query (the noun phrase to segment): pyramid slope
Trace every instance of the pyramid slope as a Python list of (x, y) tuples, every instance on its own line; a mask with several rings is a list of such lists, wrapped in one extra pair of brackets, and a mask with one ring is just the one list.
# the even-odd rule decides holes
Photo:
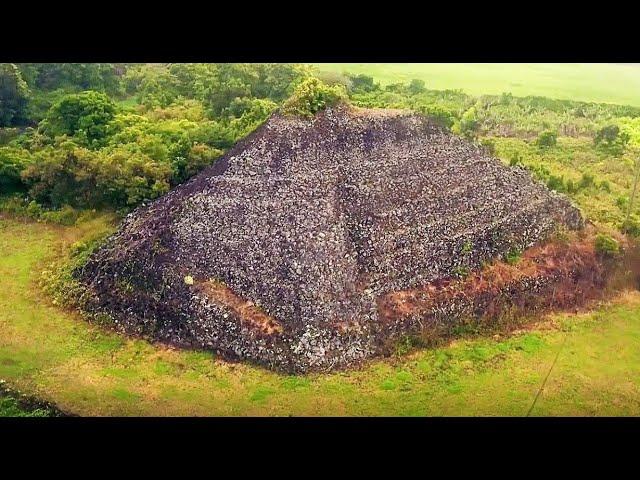
[(90, 260), (80, 275), (91, 289), (93, 309), (109, 313), (122, 329), (177, 343), (214, 349), (230, 357), (247, 358), (273, 367), (296, 371), (345, 365), (378, 352), (380, 340), (376, 299), (387, 293), (419, 286), (451, 275), (461, 268), (473, 269), (515, 247), (524, 249), (543, 239), (559, 222), (577, 230), (584, 223), (578, 211), (562, 198), (531, 179), (523, 169), (506, 167), (482, 150), (421, 117), (403, 111), (368, 111), (340, 107), (323, 112), (310, 121), (275, 115), (216, 164), (162, 198), (128, 216), (118, 232)]

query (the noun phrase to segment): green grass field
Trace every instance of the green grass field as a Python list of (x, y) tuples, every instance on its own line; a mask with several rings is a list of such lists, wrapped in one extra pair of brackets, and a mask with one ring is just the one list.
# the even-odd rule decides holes
[(640, 66), (619, 64), (473, 64), (447, 63), (401, 64), (375, 64), (340, 63), (336, 64), (314, 64), (320, 71), (343, 72), (370, 75), (383, 84), (409, 81), (414, 78), (424, 80), (427, 88), (440, 90), (447, 89), (461, 89), (471, 95), (511, 93), (517, 96), (543, 96), (559, 99), (566, 99), (640, 106)]
[(227, 363), (206, 352), (180, 351), (123, 336), (88, 324), (74, 313), (55, 307), (39, 290), (36, 279), (49, 260), (62, 256), (72, 243), (106, 226), (99, 220), (77, 227), (57, 227), (5, 218), (0, 220), (0, 360), (0, 377), (24, 392), (55, 403), (66, 412), (87, 415), (526, 415), (558, 352), (558, 359), (531, 415), (640, 415), (640, 351), (635, 347), (640, 339), (640, 292), (628, 292), (591, 313), (573, 315), (561, 314), (546, 318), (534, 328), (507, 337), (464, 339), (442, 348), (420, 350), (404, 356), (374, 361), (354, 371), (304, 376), (280, 375), (245, 363)]

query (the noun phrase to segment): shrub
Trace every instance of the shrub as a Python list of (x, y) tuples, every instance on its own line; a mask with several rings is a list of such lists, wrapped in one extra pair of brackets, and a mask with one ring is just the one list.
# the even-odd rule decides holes
[(594, 143), (597, 145), (603, 144), (601, 143), (609, 144), (613, 143), (618, 137), (620, 130), (617, 125), (608, 125), (598, 130), (594, 138)]
[(95, 179), (91, 172), (94, 153), (82, 148), (69, 140), (36, 152), (34, 159), (22, 173), (22, 180), (29, 188), (29, 195), (42, 205), (56, 208), (66, 204), (74, 206), (82, 206), (89, 205), (97, 193)]
[(536, 143), (539, 147), (546, 148), (555, 146), (557, 143), (557, 132), (549, 130), (541, 132), (536, 141)]
[(601, 255), (610, 257), (615, 256), (620, 253), (620, 247), (618, 243), (615, 239), (608, 235), (604, 234), (597, 234), (595, 241), (595, 247), (596, 253)]
[(325, 108), (346, 100), (346, 93), (343, 87), (339, 86), (328, 86), (324, 84), (316, 78), (310, 77), (301, 82), (295, 90), (293, 94), (284, 104), (282, 108), (282, 113), (286, 115), (294, 115), (304, 117), (311, 117)]
[(621, 226), (621, 232), (629, 234), (635, 237), (640, 237), (640, 220), (637, 216), (632, 214), (629, 218), (624, 221)]
[(433, 119), (437, 123), (442, 126), (450, 130), (456, 119), (455, 114), (450, 110), (442, 106), (435, 104), (428, 104), (426, 105), (422, 105), (418, 107), (418, 111), (422, 114)]
[(596, 133), (594, 137), (594, 144), (598, 147), (603, 148), (610, 153), (616, 155), (621, 155), (630, 139), (630, 135), (626, 132), (621, 132), (618, 125), (611, 124), (601, 128)]
[(629, 198), (626, 196), (619, 196), (616, 200), (616, 204), (621, 210), (626, 211), (629, 202)]
[[(128, 208), (133, 207), (146, 200), (154, 199), (168, 191), (173, 173), (171, 164), (167, 161), (156, 161), (144, 152), (129, 150), (124, 146), (105, 151), (92, 151), (79, 146), (72, 142), (67, 141), (36, 153), (37, 161), (32, 162), (22, 174), (23, 181), (28, 185), (30, 196), (42, 205), (56, 209), (68, 205), (81, 208), (109, 206), (115, 208)], [(196, 153), (195, 164), (202, 161), (204, 153)], [(187, 162), (184, 168), (193, 168), (193, 164)]]
[(69, 226), (74, 225), (83, 212), (66, 205), (60, 209), (50, 210), (44, 208), (34, 200), (30, 200), (16, 196), (8, 197), (0, 198), (0, 211), (19, 217), (27, 218), (38, 221), (43, 221), (56, 224)]
[(474, 136), (480, 126), (477, 111), (475, 105), (464, 112), (460, 120), (459, 125), (459, 132), (464, 135), (468, 137)]
[(509, 265), (513, 265), (517, 264), (520, 260), (522, 256), (522, 251), (516, 247), (512, 248), (506, 253), (505, 258), (505, 262), (509, 264)]
[(223, 151), (203, 144), (194, 144), (189, 150), (186, 156), (175, 157), (172, 163), (173, 171), (172, 183), (175, 184), (181, 183), (213, 163), (222, 155)]
[(82, 307), (81, 300), (87, 288), (83, 285), (74, 277), (73, 272), (77, 269), (81, 268), (86, 262), (89, 256), (105, 239), (107, 233), (101, 233), (81, 242), (77, 242), (72, 245), (70, 258), (63, 258), (51, 263), (41, 272), (40, 279), (40, 285), (44, 292), (51, 296), (54, 304), (65, 306), (69, 306)]
[(485, 150), (489, 155), (495, 155), (495, 141), (491, 139), (485, 139), (487, 138), (480, 140), (480, 144)]
[(75, 224), (78, 219), (80, 215), (79, 211), (67, 205), (58, 210), (41, 211), (40, 218), (45, 221), (62, 225), (70, 226)]
[(21, 176), (22, 171), (24, 171), (31, 161), (31, 156), (28, 151), (20, 148), (12, 147), (0, 147), (0, 192), (7, 193), (18, 191), (25, 190), (26, 186), (23, 182)]
[(592, 174), (585, 172), (582, 176), (579, 185), (579, 187), (583, 189), (591, 187), (595, 185), (595, 178)]
[(466, 278), (470, 273), (470, 271), (467, 267), (463, 266), (457, 266), (452, 270), (452, 274), (455, 278), (462, 279)]
[(20, 71), (15, 64), (7, 63), (0, 63), (0, 128), (11, 126), (24, 124), (26, 122), (28, 101), (30, 94), (27, 84), (23, 79)]
[(551, 175), (547, 181), (546, 183), (548, 188), (559, 192), (564, 191), (565, 188), (564, 181), (563, 177), (559, 177), (554, 175)]

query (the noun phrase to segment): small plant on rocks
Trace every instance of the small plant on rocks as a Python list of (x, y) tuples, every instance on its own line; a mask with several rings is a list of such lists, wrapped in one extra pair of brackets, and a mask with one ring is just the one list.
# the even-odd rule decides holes
[(597, 234), (595, 241), (595, 249), (597, 253), (603, 256), (610, 257), (617, 256), (620, 252), (620, 248), (619, 244), (615, 239), (608, 235), (604, 234)]

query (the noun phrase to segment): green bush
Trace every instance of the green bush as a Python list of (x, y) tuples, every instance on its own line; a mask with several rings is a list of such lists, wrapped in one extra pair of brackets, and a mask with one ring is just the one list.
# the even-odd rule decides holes
[[(168, 191), (173, 173), (171, 164), (167, 161), (154, 161), (150, 156), (143, 152), (127, 150), (126, 146), (119, 147), (106, 151), (92, 151), (77, 145), (69, 140), (38, 152), (35, 160), (22, 172), (22, 179), (29, 187), (29, 195), (42, 205), (56, 209), (68, 205), (78, 208), (111, 207), (116, 208), (133, 207), (146, 200), (154, 199)], [(196, 152), (196, 157), (193, 163), (186, 162), (185, 169), (192, 168), (206, 157), (206, 153)]]
[(620, 248), (619, 244), (615, 239), (608, 235), (604, 234), (597, 234), (595, 241), (595, 249), (597, 253), (601, 255), (610, 257), (618, 255), (620, 252)]
[(565, 191), (565, 186), (564, 177), (560, 176), (551, 175), (548, 179), (546, 183), (548, 188), (552, 190), (554, 190), (558, 192), (562, 192)]
[(80, 216), (86, 216), (86, 212), (83, 212), (66, 205), (59, 209), (46, 209), (34, 200), (13, 195), (8, 197), (0, 197), (0, 211), (16, 217), (28, 218), (33, 220), (68, 226), (74, 225)]
[(426, 105), (420, 105), (417, 110), (422, 114), (433, 119), (437, 123), (442, 126), (450, 130), (456, 120), (455, 114), (451, 110), (439, 105), (435, 104), (428, 104)]
[(514, 167), (517, 166), (523, 166), (522, 159), (519, 154), (516, 154), (511, 157), (509, 162), (510, 166)]
[(492, 139), (483, 139), (480, 141), (480, 145), (485, 149), (487, 153), (491, 155), (495, 155), (495, 141)]
[(514, 265), (518, 263), (521, 259), (522, 255), (522, 251), (515, 247), (509, 250), (506, 254), (504, 258), (505, 258), (505, 262), (509, 264), (510, 265)]
[(589, 188), (595, 185), (595, 178), (593, 174), (586, 172), (584, 174), (583, 172), (581, 179), (579, 183), (579, 188), (584, 189)]
[(0, 192), (5, 193), (9, 193), (19, 191), (24, 191), (26, 187), (22, 180), (21, 174), (32, 161), (29, 151), (21, 148), (5, 146), (0, 148)]
[(408, 93), (411, 95), (416, 95), (422, 93), (426, 90), (424, 81), (419, 79), (415, 79), (411, 80), (407, 88)]
[(640, 219), (638, 216), (631, 214), (628, 219), (625, 219), (622, 224), (620, 229), (623, 233), (627, 233), (635, 237), (640, 237)]
[(458, 129), (461, 134), (468, 137), (473, 137), (479, 129), (480, 124), (476, 107), (474, 105), (464, 112), (460, 120)]
[(539, 147), (546, 148), (555, 146), (557, 143), (557, 132), (549, 130), (541, 132), (537, 139), (536, 143)]
[(65, 204), (61, 209), (44, 211), (40, 207), (40, 212), (39, 217), (44, 221), (57, 224), (68, 226), (75, 225), (80, 215), (79, 211)]
[(291, 115), (305, 117), (311, 117), (325, 108), (336, 104), (347, 99), (346, 92), (342, 86), (328, 86), (324, 84), (316, 78), (311, 77), (306, 79), (297, 86), (293, 94), (284, 104), (282, 108), (282, 113), (286, 115)]
[(598, 147), (602, 148), (606, 151), (614, 155), (621, 155), (630, 139), (630, 135), (626, 132), (621, 132), (619, 125), (611, 124), (603, 127), (597, 131), (594, 137), (594, 144)]
[(371, 92), (378, 90), (380, 88), (378, 84), (374, 83), (373, 77), (362, 74), (357, 75), (348, 75), (351, 82), (351, 90), (356, 93)]

